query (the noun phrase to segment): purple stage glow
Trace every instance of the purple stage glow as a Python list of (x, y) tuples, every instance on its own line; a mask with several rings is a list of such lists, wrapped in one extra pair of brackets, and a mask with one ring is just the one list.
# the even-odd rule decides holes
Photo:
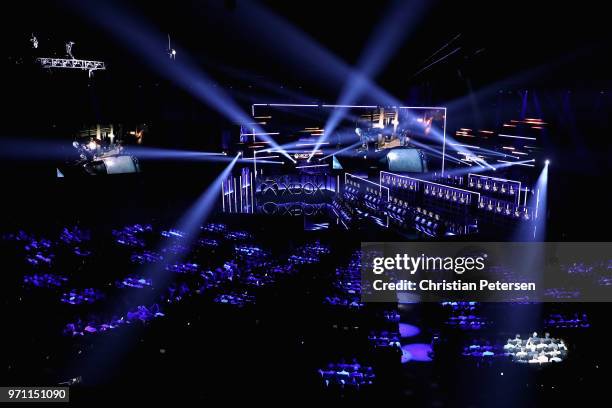
[(418, 335), (421, 331), (418, 327), (407, 323), (399, 323), (399, 328), (400, 336), (403, 338), (412, 337)]
[(401, 363), (403, 364), (407, 363), (411, 361), (422, 362), (431, 362), (432, 360), (429, 354), (433, 351), (430, 344), (418, 343), (409, 344), (402, 346), (402, 352)]
[(130, 146), (125, 149), (125, 153), (134, 155), (140, 159), (150, 159), (152, 160), (159, 159), (163, 160), (168, 159), (202, 160), (219, 161), (231, 162), (232, 158), (227, 156), (223, 153), (219, 152), (208, 152), (190, 151), (174, 149), (168, 149), (151, 147), (135, 146)]

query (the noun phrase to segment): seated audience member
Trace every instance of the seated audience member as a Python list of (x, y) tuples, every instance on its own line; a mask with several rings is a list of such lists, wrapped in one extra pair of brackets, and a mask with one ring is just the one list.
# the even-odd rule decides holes
[(528, 357), (528, 353), (525, 350), (525, 348), (521, 348), (515, 355), (518, 359), (526, 359), (524, 358)]
[(548, 357), (546, 356), (544, 352), (542, 352), (538, 357), (538, 362), (541, 363), (548, 363), (549, 361)]
[(532, 336), (527, 340), (527, 345), (535, 345), (539, 344), (540, 340), (537, 335), (537, 332), (534, 332)]

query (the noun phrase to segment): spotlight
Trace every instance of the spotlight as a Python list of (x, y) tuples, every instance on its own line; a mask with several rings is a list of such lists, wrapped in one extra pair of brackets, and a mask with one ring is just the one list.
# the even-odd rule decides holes
[(548, 159), (545, 160), (545, 164), (547, 167), (550, 163), (550, 160)]

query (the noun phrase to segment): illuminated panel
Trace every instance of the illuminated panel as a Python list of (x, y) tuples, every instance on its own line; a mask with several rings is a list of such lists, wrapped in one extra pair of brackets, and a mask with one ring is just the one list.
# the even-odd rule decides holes
[(515, 198), (515, 202), (518, 206), (520, 202), (521, 182), (519, 181), (481, 175), (470, 173), (468, 173), (468, 183), (469, 187), (486, 192), (496, 193), (502, 195), (507, 195)]
[(480, 193), (475, 192), (434, 182), (389, 172), (381, 171), (380, 174), (381, 183), (388, 184), (393, 183), (393, 180), (403, 179), (412, 181), (417, 183), (414, 191), (422, 191), (423, 195), (458, 203), (468, 205), (475, 201), (480, 201)]

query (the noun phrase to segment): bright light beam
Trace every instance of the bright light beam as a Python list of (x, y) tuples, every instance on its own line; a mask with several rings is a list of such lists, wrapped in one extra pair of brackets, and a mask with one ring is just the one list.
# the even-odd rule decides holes
[[(417, 20), (422, 16), (427, 2), (421, 0), (409, 1), (398, 0), (394, 2), (390, 8), (385, 14), (374, 32), (368, 41), (361, 55), (356, 68), (351, 73), (341, 92), (337, 105), (350, 105), (355, 103), (373, 80), (378, 73), (386, 64), (404, 39), (408, 32), (416, 27)], [(313, 152), (318, 149), (327, 136), (331, 135), (346, 113), (347, 108), (342, 107), (333, 110), (325, 125), (326, 131), (319, 137), (318, 144), (314, 147)], [(310, 154), (309, 162), (314, 153)]]
[[(153, 160), (157, 159), (161, 160), (172, 159), (178, 159), (195, 160), (202, 159), (206, 160), (207, 157), (221, 156), (225, 156), (225, 153), (219, 152), (209, 152), (189, 151), (173, 149), (168, 149), (152, 147), (134, 146), (127, 146), (122, 153), (136, 156), (140, 159), (149, 159)], [(228, 162), (232, 160), (228, 158)]]
[(545, 241), (546, 237), (547, 211), (547, 198), (548, 184), (549, 160), (546, 160), (544, 167), (539, 177), (535, 187), (534, 223), (533, 240), (536, 241)]
[(76, 155), (76, 150), (67, 140), (51, 139), (32, 139), (0, 138), (0, 158), (10, 160), (63, 160)]
[[(236, 11), (237, 20), (241, 22), (241, 33), (249, 37), (258, 36), (266, 46), (266, 50), (280, 51), (280, 61), (292, 65), (297, 69), (306, 70), (306, 75), (317, 75), (331, 86), (335, 86), (339, 83), (345, 83), (347, 77), (351, 76), (354, 71), (353, 68), (330, 51), (320, 45), (312, 38), (266, 8), (261, 3), (251, 2), (244, 2)], [(388, 93), (366, 78), (366, 90), (374, 99), (386, 104), (393, 104), (397, 100)]]
[(239, 152), (222, 172), (210, 185), (195, 202), (185, 215), (183, 215), (177, 224), (177, 229), (185, 233), (186, 238), (193, 240), (200, 227), (204, 221), (210, 214), (214, 207), (219, 194), (220, 185), (222, 181), (228, 178), (234, 166), (238, 160), (241, 154)]
[(321, 161), (335, 155), (341, 155), (341, 153), (343, 153), (353, 149), (361, 145), (362, 143), (363, 142), (359, 141), (358, 142), (338, 150), (334, 151), (334, 152), (319, 159), (319, 161)]
[[(198, 236), (201, 226), (208, 217), (214, 208), (219, 195), (221, 182), (229, 177), (234, 166), (240, 156), (239, 152), (228, 165), (200, 196), (196, 201), (179, 220), (176, 225), (177, 229), (184, 233), (183, 242), (184, 246), (190, 247)], [(123, 355), (130, 350), (132, 342), (126, 340), (125, 336), (106, 336), (106, 341), (98, 343), (96, 347), (90, 352), (86, 360), (79, 363), (78, 372), (85, 372), (84, 376), (90, 380), (97, 378), (105, 378), (113, 368), (116, 361), (120, 360)], [(166, 266), (178, 263), (183, 255), (164, 250), (166, 246), (162, 246), (158, 252), (167, 254), (163, 261), (155, 264), (147, 265), (145, 272), (153, 281), (154, 290), (148, 291), (139, 291), (130, 300), (130, 304), (143, 305), (149, 305), (155, 303), (161, 292), (166, 289), (171, 272), (166, 271)]]

